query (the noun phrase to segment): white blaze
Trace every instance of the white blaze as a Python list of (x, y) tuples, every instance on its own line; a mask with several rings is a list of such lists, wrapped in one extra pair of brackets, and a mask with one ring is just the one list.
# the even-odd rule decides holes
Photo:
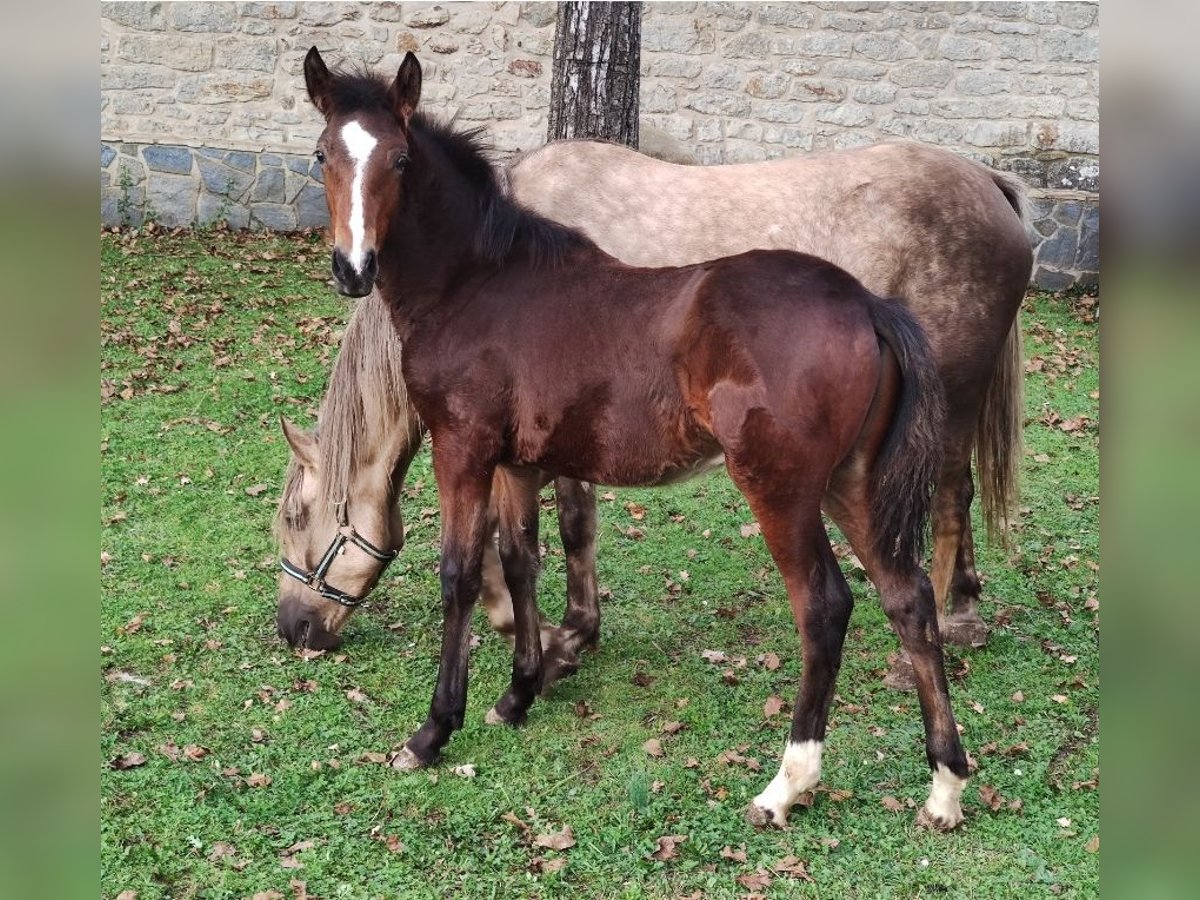
[(363, 245), (365, 237), (363, 190), (364, 173), (370, 156), (378, 141), (356, 121), (350, 121), (341, 129), (341, 136), (349, 154), (355, 165), (354, 175), (351, 187), (351, 205), (349, 225), (351, 233), (352, 243), (349, 260), (355, 271), (361, 275), (365, 251)]

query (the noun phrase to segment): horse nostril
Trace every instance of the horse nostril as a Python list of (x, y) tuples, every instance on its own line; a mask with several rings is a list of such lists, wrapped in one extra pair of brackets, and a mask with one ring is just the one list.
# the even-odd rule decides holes
[(374, 250), (370, 250), (365, 254), (363, 266), (363, 278), (369, 281), (373, 279), (377, 272), (377, 258)]

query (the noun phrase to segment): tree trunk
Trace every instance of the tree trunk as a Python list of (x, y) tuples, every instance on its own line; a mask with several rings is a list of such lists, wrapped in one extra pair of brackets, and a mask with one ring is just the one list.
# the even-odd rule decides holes
[(607, 139), (637, 148), (638, 144), (641, 3), (559, 2), (556, 25), (548, 134), (550, 140), (575, 137)]

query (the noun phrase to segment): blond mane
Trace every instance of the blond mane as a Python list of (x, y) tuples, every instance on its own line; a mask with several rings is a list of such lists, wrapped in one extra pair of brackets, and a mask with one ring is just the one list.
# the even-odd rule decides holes
[[(405, 434), (398, 453), (414, 453), (420, 438), (420, 426), (414, 409), (410, 406), (401, 368), (402, 347), (393, 326), (387, 305), (375, 291), (360, 301), (351, 316), (318, 413), (318, 423), (315, 432), (319, 455), (318, 505), (329, 510), (347, 500), (354, 476), (399, 429)], [(293, 453), (289, 462), (278, 515), (280, 527), (305, 528), (306, 522), (301, 496), (304, 468)]]

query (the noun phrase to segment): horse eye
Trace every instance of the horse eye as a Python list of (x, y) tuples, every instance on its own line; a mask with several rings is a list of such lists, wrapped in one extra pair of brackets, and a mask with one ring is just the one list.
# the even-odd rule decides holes
[(315, 150), (313, 155), (318, 163), (323, 164), (325, 163), (326, 159), (325, 155), (323, 151), (319, 149)]
[(409, 157), (406, 155), (401, 155), (396, 160), (394, 164), (395, 169), (399, 172), (402, 172), (405, 168), (409, 161)]

